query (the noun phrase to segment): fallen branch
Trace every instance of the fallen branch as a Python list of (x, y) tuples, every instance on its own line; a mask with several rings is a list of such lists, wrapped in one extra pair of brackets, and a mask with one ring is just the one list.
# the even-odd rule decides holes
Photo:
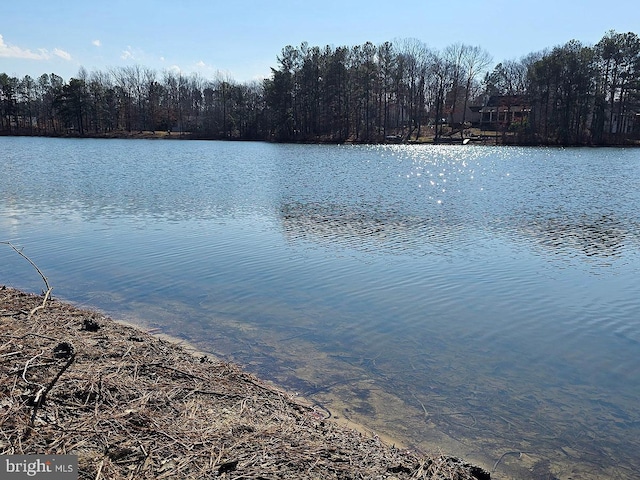
[(42, 304), (37, 306), (30, 311), (28, 317), (30, 317), (37, 311), (46, 307), (46, 303), (50, 296), (52, 288), (49, 284), (48, 280), (38, 266), (27, 256), (20, 250), (10, 242), (4, 241), (0, 243), (1, 244), (5, 244), (9, 246), (17, 253), (29, 262), (36, 270), (43, 280), (46, 288), (46, 290)]

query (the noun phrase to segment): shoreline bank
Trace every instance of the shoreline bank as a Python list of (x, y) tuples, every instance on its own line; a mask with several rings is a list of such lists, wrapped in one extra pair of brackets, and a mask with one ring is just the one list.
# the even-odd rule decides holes
[(32, 312), (45, 298), (0, 285), (0, 367), (2, 371), (2, 432), (0, 454), (70, 454), (79, 456), (79, 478), (198, 478), (218, 476), (225, 478), (448, 478), (461, 480), (490, 479), (488, 472), (457, 459), (443, 455), (432, 458), (387, 444), (378, 437), (328, 419), (326, 412), (309, 402), (266, 383), (231, 364), (126, 323), (115, 321), (95, 311), (81, 309), (55, 299), (45, 302), (44, 308)]
[(205, 136), (188, 132), (169, 132), (157, 130), (159, 131), (116, 131), (101, 133), (69, 134), (43, 135), (35, 133), (22, 132), (14, 133), (0, 133), (0, 137), (30, 137), (80, 139), (117, 139), (174, 140), (192, 140), (215, 141), (244, 142), (265, 142), (289, 144), (312, 144), (333, 145), (337, 144), (354, 145), (459, 145), (504, 146), (565, 148), (629, 148), (640, 147), (640, 140), (627, 140), (616, 143), (564, 143), (537, 141), (521, 141), (509, 133), (505, 135), (498, 131), (479, 131), (467, 137), (459, 137), (455, 135), (442, 135), (436, 140), (433, 134), (415, 139), (399, 140), (395, 139), (373, 142), (350, 139), (339, 141), (333, 139), (315, 138), (302, 139), (295, 141), (279, 141), (260, 138), (233, 138)]

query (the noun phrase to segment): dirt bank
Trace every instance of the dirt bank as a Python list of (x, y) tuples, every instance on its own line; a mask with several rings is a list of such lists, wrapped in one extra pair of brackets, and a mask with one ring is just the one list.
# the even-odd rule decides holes
[(328, 478), (351, 479), (396, 478), (473, 480), (491, 478), (482, 470), (451, 457), (430, 458), (385, 444), (380, 439), (328, 421), (324, 410), (263, 382), (240, 368), (110, 319), (97, 312), (82, 310), (57, 300), (47, 301), (44, 309), (32, 310), (43, 303), (44, 297), (22, 293), (10, 287), (0, 286), (0, 454), (78, 454), (81, 479), (168, 478), (250, 478), (275, 479)]

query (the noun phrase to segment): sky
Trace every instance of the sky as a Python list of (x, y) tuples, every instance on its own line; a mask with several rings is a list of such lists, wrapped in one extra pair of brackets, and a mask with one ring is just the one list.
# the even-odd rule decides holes
[(577, 39), (587, 45), (594, 45), (610, 30), (640, 34), (640, 5), (637, 0), (617, 0), (610, 2), (599, 0), (492, 0), (438, 0), (320, 0), (224, 0), (154, 0), (110, 0), (97, 2), (93, 0), (30, 0), (26, 2), (6, 0), (0, 10), (0, 72), (21, 78), (27, 75), (37, 78), (44, 73), (54, 73), (66, 80), (77, 75), (82, 66), (89, 72), (134, 65), (150, 68), (160, 73), (166, 70), (179, 71), (186, 75), (196, 73), (209, 80), (222, 76), (242, 83), (269, 77), (271, 67), (277, 67), (277, 57), (286, 45), (297, 46), (306, 41), (311, 46), (353, 46), (369, 41), (375, 44), (409, 38), (420, 40), (436, 51), (458, 42), (481, 47), (493, 55), (493, 65)]

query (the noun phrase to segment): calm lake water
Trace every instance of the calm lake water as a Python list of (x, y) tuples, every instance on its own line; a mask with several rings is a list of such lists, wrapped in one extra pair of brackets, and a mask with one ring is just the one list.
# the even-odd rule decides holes
[[(640, 281), (640, 149), (569, 149), (456, 146), (329, 146), (180, 141), (0, 138), (0, 240), (16, 243), (47, 274), (56, 296), (181, 338), (313, 400), (336, 417), (352, 420), (409, 446), (461, 456), (494, 471), (494, 478), (637, 478), (640, 467)], [(40, 293), (42, 281), (28, 263), (5, 245), (0, 248), (0, 283)]]

